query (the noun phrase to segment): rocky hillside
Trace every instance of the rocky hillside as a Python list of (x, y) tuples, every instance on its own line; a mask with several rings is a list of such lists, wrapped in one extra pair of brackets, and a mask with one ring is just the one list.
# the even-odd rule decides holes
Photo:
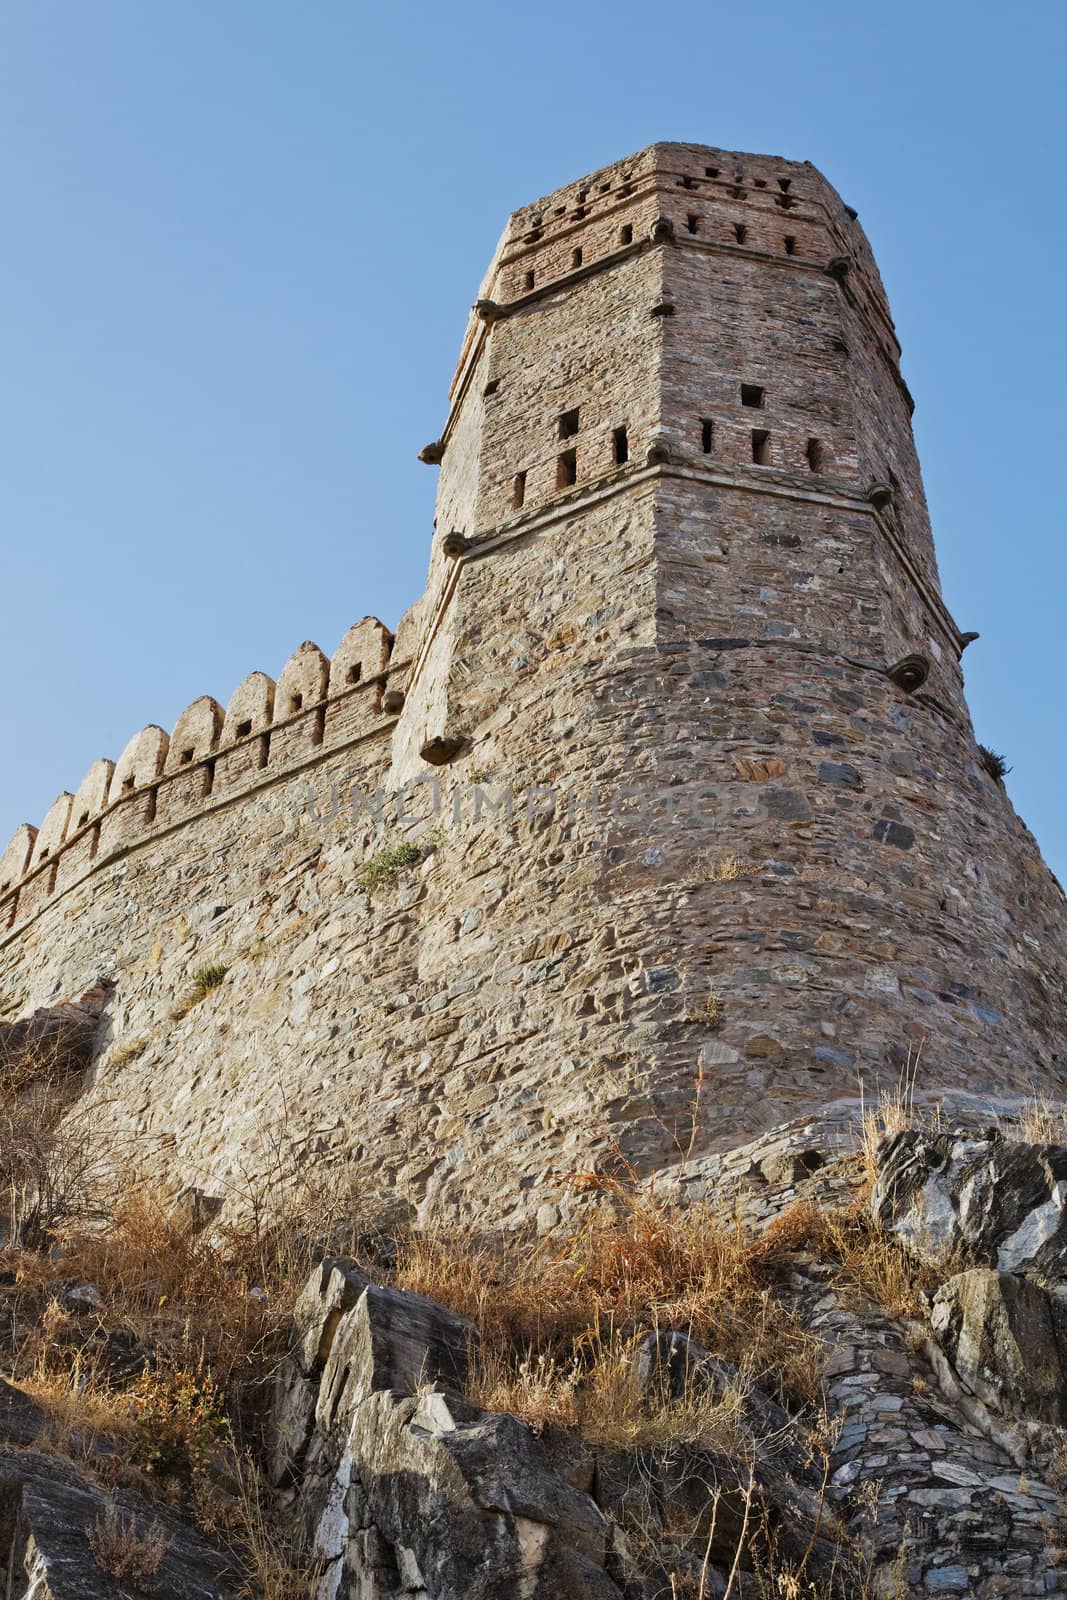
[(612, 1155), (570, 1181), (527, 1232), (432, 1232), (402, 1213), (367, 1213), (357, 1192), (290, 1174), (289, 1201), (251, 1189), (220, 1204), (199, 1193), (138, 1192), (65, 1108), (79, 1094), (89, 1055), (94, 997), (5, 1030), (0, 1041), (7, 1235), (0, 1267), (0, 1479), (4, 1494), (0, 1591), (13, 1600), (92, 1600), (157, 1593), (181, 1600), (515, 1600), (771, 1600), (901, 1600), (931, 1595), (1066, 1597), (1064, 1412), (1067, 1405), (1067, 1150), (1057, 1118), (1031, 1108), (975, 1106), (962, 1097), (884, 1105), (876, 1118), (842, 1102), (722, 1156), (679, 1159), (651, 1185)]

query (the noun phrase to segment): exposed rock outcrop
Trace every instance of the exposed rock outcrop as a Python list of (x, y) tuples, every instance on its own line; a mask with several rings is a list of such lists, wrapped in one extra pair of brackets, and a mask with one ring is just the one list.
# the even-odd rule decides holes
[(907, 1129), (886, 1140), (879, 1151), (878, 1176), (871, 1202), (872, 1217), (918, 1252), (938, 1263), (980, 1264), (1005, 1272), (1040, 1273), (1053, 1280), (1067, 1279), (1067, 1148), (1053, 1144), (1031, 1144), (1005, 1138), (995, 1129), (980, 1135)]
[(954, 1275), (934, 1294), (930, 1314), (933, 1333), (961, 1381), (984, 1402), (1010, 1417), (1029, 1418), (1062, 1426), (1067, 1418), (1067, 1302), (1022, 1275), (978, 1267)]
[(292, 1356), (279, 1381), (277, 1476), (297, 1480), (296, 1502), (315, 1556), (326, 1566), (318, 1594), (346, 1600), (388, 1600), (406, 1593), (442, 1600), (504, 1600), (575, 1596), (615, 1600), (623, 1593), (606, 1571), (613, 1530), (588, 1493), (557, 1468), (547, 1448), (514, 1416), (485, 1414), (459, 1396), (475, 1332), (467, 1322), (421, 1296), (371, 1284), (349, 1262), (329, 1261), (314, 1276), (298, 1307)]
[(29, 1017), (13, 1022), (0, 1024), (0, 1078), (18, 1083), (35, 1078), (45, 1071), (52, 1076), (70, 1076), (87, 1067), (91, 1058), (97, 1029), (106, 998), (106, 989), (98, 985), (84, 992), (78, 1000), (38, 1009)]

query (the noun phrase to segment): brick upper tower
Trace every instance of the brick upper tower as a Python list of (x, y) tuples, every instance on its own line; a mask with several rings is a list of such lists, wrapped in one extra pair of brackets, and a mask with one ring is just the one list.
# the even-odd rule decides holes
[[(975, 744), (962, 689), (962, 637), (942, 599), (893, 322), (872, 253), (855, 213), (812, 166), (693, 145), (656, 145), (513, 214), (472, 310), (441, 437), (422, 454), (441, 469), (430, 585), (416, 616), (423, 643), (395, 744), (397, 777), (473, 749), (477, 766), (587, 793), (624, 785), (635, 791), (593, 848), (582, 808), (544, 824), (555, 848), (552, 924), (613, 954), (619, 1050), (631, 1099), (681, 1084), (699, 1057), (720, 1085), (719, 1129), (740, 1131), (793, 1105), (895, 1072), (922, 1045), (925, 1081), (979, 1090), (1060, 1079), (1064, 899)], [(565, 1050), (576, 1058), (609, 1038), (611, 1005), (586, 995)], [(739, 855), (749, 876), (716, 883), (723, 855)]]

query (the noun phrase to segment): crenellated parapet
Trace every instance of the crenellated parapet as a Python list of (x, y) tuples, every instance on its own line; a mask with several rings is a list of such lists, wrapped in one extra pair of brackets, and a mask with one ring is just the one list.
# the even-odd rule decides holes
[(55, 896), (156, 833), (182, 825), (208, 810), (266, 784), (273, 784), (347, 745), (392, 729), (397, 714), (382, 703), (391, 678), (402, 685), (410, 663), (393, 657), (393, 635), (377, 618), (366, 617), (348, 630), (330, 659), (310, 640), (301, 644), (275, 680), (256, 670), (236, 686), (225, 708), (209, 694), (198, 697), (180, 715), (169, 733), (155, 724), (143, 728), (130, 739), (117, 761), (95, 760), (75, 792), (63, 791), (38, 827), (22, 823), (0, 858), (0, 934), (27, 921)]

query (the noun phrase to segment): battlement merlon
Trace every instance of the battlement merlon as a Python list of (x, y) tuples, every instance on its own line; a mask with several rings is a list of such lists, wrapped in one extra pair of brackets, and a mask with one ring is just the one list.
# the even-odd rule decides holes
[(234, 688), (225, 711), (211, 695), (199, 696), (179, 715), (170, 734), (155, 724), (134, 733), (116, 763), (103, 757), (93, 763), (73, 795), (65, 790), (50, 808), (39, 829), (25, 823), (19, 826), (0, 858), (0, 936), (43, 908), (51, 898), (159, 829), (188, 822), (229, 795), (236, 796), (258, 782), (283, 780), (290, 770), (344, 746), (345, 741), (385, 732), (396, 719), (382, 704), (390, 675), (403, 683), (409, 663), (394, 651), (394, 636), (377, 618), (366, 617), (347, 630), (331, 659), (308, 640), (293, 653), (275, 682), (265, 673), (253, 672)]

